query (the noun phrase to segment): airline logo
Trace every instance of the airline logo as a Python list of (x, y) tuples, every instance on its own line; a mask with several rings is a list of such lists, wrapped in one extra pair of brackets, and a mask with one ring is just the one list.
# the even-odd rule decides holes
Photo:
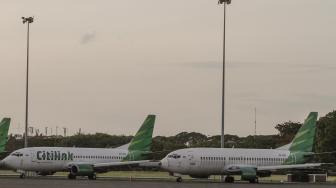
[(37, 160), (48, 160), (46, 161), (52, 160), (56, 160), (69, 161), (73, 161), (73, 153), (68, 152), (52, 151), (38, 151), (37, 150), (36, 155)]

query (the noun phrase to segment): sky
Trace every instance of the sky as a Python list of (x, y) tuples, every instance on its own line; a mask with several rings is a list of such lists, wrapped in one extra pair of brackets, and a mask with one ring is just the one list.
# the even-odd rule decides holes
[[(209, 135), (220, 135), (221, 117), (222, 43), (223, 21), (223, 6), (218, 5), (216, 0), (139, 0), (135, 1), (115, 0), (32, 0), (28, 1), (10, 0), (1, 0), (0, 5), (0, 118), (7, 116), (12, 118), (11, 133), (22, 133), (24, 129), (25, 110), (26, 30), (27, 25), (22, 25), (21, 16), (34, 16), (35, 20), (30, 29), (29, 125), (37, 128), (44, 132), (44, 127), (53, 128), (54, 134), (57, 128), (67, 127), (71, 135), (81, 128), (84, 133), (101, 132), (111, 134), (133, 135), (140, 126), (147, 114), (157, 114), (157, 120), (154, 135), (174, 135), (182, 131), (194, 131)], [(276, 134), (275, 125), (287, 121), (302, 122), (310, 111), (318, 111), (321, 117), (335, 109), (336, 95), (335, 81), (336, 77), (336, 25), (336, 0), (312, 0), (233, 0), (227, 9), (227, 51), (225, 133), (243, 136), (254, 134), (254, 108), (257, 108), (257, 134)]]

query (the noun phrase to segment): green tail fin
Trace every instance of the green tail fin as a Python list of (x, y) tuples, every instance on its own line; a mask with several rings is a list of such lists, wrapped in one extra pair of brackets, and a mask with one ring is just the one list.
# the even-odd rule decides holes
[(129, 146), (128, 149), (130, 151), (151, 151), (152, 137), (154, 127), (155, 119), (155, 115), (148, 115), (147, 117), (138, 131), (131, 141)]
[(310, 112), (310, 113), (304, 122), (303, 126), (301, 127), (296, 135), (293, 140), (291, 145), (289, 149), (291, 153), (294, 152), (312, 152), (314, 142), (316, 127), (316, 123), (318, 115), (318, 113), (316, 112)]
[(11, 119), (9, 118), (4, 118), (0, 123), (0, 153), (5, 151), (5, 149), (8, 139), (8, 133)]

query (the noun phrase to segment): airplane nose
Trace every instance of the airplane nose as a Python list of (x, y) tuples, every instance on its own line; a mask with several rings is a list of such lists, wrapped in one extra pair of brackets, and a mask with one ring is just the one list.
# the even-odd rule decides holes
[(0, 161), (0, 167), (9, 167), (9, 157), (8, 157), (4, 158), (4, 159)]
[(4, 159), (0, 161), (0, 167), (5, 167), (6, 165), (5, 160), (7, 159)]
[(165, 158), (161, 160), (161, 168), (166, 169), (168, 169), (168, 160), (169, 159)]

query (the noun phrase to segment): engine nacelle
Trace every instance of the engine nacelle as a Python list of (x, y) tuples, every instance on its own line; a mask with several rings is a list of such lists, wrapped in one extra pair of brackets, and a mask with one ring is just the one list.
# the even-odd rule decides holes
[(254, 182), (257, 178), (257, 172), (256, 168), (250, 167), (243, 167), (245, 168), (241, 168), (241, 179), (245, 181), (247, 181)]
[(94, 174), (95, 171), (94, 170), (92, 165), (88, 164), (75, 164), (70, 166), (70, 173), (75, 176), (88, 176)]

